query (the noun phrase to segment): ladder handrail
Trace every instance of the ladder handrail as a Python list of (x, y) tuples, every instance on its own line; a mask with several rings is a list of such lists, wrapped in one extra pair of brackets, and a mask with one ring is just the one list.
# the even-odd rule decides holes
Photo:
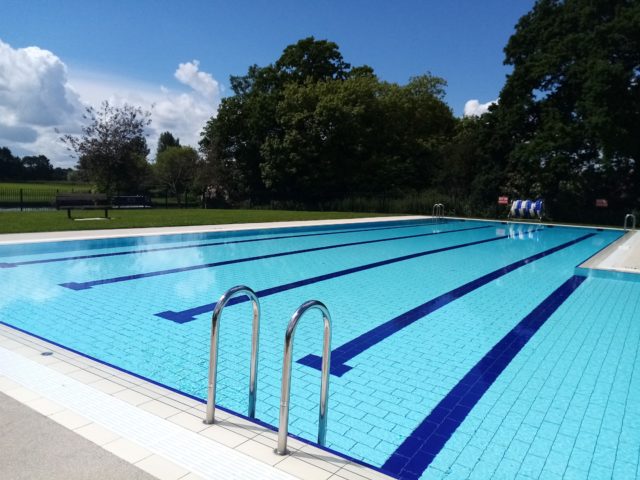
[(433, 205), (432, 212), (432, 217), (437, 218), (435, 219), (440, 220), (444, 215), (444, 204), (440, 203), (437, 203)]
[(630, 217), (632, 220), (632, 225), (631, 229), (634, 230), (636, 229), (636, 218), (634, 214), (628, 214), (625, 216), (624, 225), (624, 231), (627, 231), (628, 229), (627, 225), (627, 221)]
[(326, 444), (326, 438), (329, 380), (329, 372), (331, 349), (331, 317), (327, 308), (323, 303), (316, 300), (312, 300), (304, 303), (295, 311), (288, 325), (285, 336), (281, 398), (278, 437), (278, 442), (275, 454), (284, 455), (288, 453), (287, 448), (288, 424), (293, 344), (294, 334), (299, 321), (306, 312), (313, 309), (321, 310), (324, 325), (321, 379), (318, 438), (318, 444), (322, 445)]
[(252, 341), (251, 355), (248, 417), (255, 418), (255, 411), (257, 391), (258, 349), (259, 333), (260, 311), (260, 307), (257, 295), (252, 289), (243, 285), (238, 285), (227, 290), (220, 298), (217, 303), (212, 315), (212, 321), (210, 355), (208, 383), (208, 391), (205, 424), (214, 424), (217, 374), (217, 367), (220, 319), (224, 308), (232, 298), (242, 294), (246, 295), (251, 299), (253, 310)]

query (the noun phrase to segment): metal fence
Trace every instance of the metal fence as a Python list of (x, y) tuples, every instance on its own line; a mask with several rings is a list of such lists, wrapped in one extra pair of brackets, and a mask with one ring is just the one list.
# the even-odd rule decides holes
[(91, 189), (80, 189), (76, 188), (64, 189), (50, 188), (52, 189), (42, 188), (0, 188), (0, 208), (9, 209), (17, 209), (24, 210), (38, 208), (54, 208), (56, 195), (62, 193), (91, 193)]
[[(0, 209), (25, 210), (55, 208), (55, 199), (57, 194), (78, 193), (91, 193), (91, 188), (14, 188), (0, 187)], [(179, 201), (176, 196), (160, 186), (159, 188), (152, 188), (145, 192), (141, 193), (140, 192), (123, 194), (118, 194), (115, 196), (130, 195), (142, 195), (149, 199), (149, 206), (163, 208), (192, 208), (201, 206), (201, 200), (199, 196), (191, 193), (181, 193)]]

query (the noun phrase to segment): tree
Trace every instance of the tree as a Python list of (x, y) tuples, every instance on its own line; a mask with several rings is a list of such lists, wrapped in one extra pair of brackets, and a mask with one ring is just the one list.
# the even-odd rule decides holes
[(156, 156), (158, 155), (170, 147), (179, 147), (180, 143), (179, 139), (174, 137), (169, 131), (164, 131), (166, 132), (161, 133), (159, 137), (158, 142)]
[(78, 158), (77, 169), (102, 191), (111, 194), (119, 192), (138, 192), (148, 176), (150, 169), (147, 159), (149, 152), (144, 133), (146, 128), (150, 123), (150, 113), (139, 108), (126, 104), (121, 107), (112, 106), (105, 100), (99, 109), (87, 108), (85, 118), (90, 123), (83, 127), (81, 136), (64, 135), (61, 139)]
[(273, 64), (263, 67), (252, 65), (245, 76), (231, 76), (230, 82), (234, 95), (222, 100), (217, 116), (209, 120), (203, 131), (200, 148), (212, 172), (218, 175), (212, 183), (222, 187), (236, 198), (246, 198), (258, 202), (266, 200), (270, 194), (262, 179), (262, 166), (264, 162), (262, 147), (268, 137), (281, 128), (276, 121), (276, 109), (283, 96), (286, 85), (342, 78), (348, 75), (350, 66), (344, 62), (336, 44), (325, 40), (316, 40), (311, 36), (285, 48), (280, 58)]
[(5, 147), (0, 147), (0, 179), (5, 180), (17, 180), (22, 178), (23, 174), (23, 166), (19, 157), (14, 156), (9, 148)]
[(23, 171), (25, 180), (52, 180), (54, 169), (47, 157), (43, 155), (39, 155), (37, 156), (26, 156), (22, 158)]
[(432, 181), (434, 168), (442, 141), (452, 133), (454, 125), (452, 112), (443, 101), (445, 83), (443, 79), (429, 75), (414, 78), (405, 86), (381, 82), (369, 66), (352, 67), (345, 62), (335, 43), (309, 37), (285, 48), (280, 58), (273, 64), (263, 67), (251, 66), (246, 76), (230, 78), (233, 96), (223, 99), (216, 118), (210, 119), (203, 132), (200, 147), (211, 172), (215, 172), (214, 186), (221, 187), (237, 199), (247, 198), (258, 202), (273, 198), (285, 200), (314, 201), (346, 195), (350, 192), (377, 194), (404, 188), (423, 188)]
[(345, 196), (351, 193), (377, 195), (407, 189), (424, 188), (431, 182), (440, 144), (452, 131), (454, 124), (452, 113), (442, 100), (444, 80), (427, 75), (413, 79), (405, 86), (381, 82), (372, 74), (358, 74), (345, 79), (288, 84), (278, 105), (276, 117), (279, 128), (268, 136), (262, 147), (263, 158), (262, 175), (266, 185), (279, 197), (300, 200), (314, 200)]
[(192, 147), (169, 146), (158, 154), (154, 168), (156, 177), (160, 183), (166, 186), (176, 197), (178, 204), (181, 202), (180, 196), (192, 186), (197, 174), (199, 159), (198, 153)]
[(301, 83), (309, 81), (323, 81), (341, 79), (345, 79), (349, 72), (351, 66), (344, 61), (337, 44), (326, 40), (317, 40), (313, 37), (308, 37), (300, 40), (295, 44), (287, 46), (275, 64), (276, 70), (286, 83), (292, 82)]
[(608, 196), (610, 203), (630, 208), (640, 200), (640, 173), (636, 163), (640, 160), (640, 14), (640, 2), (624, 0), (538, 0), (531, 11), (521, 18), (505, 49), (505, 63), (514, 67), (501, 92), (498, 106), (495, 110), (497, 133), (509, 132), (507, 189), (522, 195), (545, 195), (560, 213), (564, 204), (570, 207), (561, 213), (566, 219), (572, 212), (591, 204), (596, 196)]

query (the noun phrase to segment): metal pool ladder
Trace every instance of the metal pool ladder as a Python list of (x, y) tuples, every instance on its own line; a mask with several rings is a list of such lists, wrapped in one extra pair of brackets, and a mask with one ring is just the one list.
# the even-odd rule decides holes
[(631, 231), (636, 229), (636, 219), (635, 215), (631, 214), (627, 214), (625, 217), (624, 224), (624, 231), (625, 231), (629, 230), (628, 225), (628, 220), (631, 219), (632, 221)]
[(214, 424), (216, 391), (219, 330), (220, 321), (223, 309), (232, 298), (242, 294), (247, 295), (253, 304), (253, 317), (250, 374), (248, 415), (251, 419), (255, 417), (255, 413), (257, 389), (258, 351), (260, 312), (260, 306), (256, 293), (248, 287), (240, 285), (227, 290), (220, 298), (217, 303), (212, 316), (211, 340), (208, 385), (208, 391), (205, 424)]
[(436, 218), (439, 221), (443, 218), (444, 214), (444, 205), (441, 203), (437, 203), (433, 205), (432, 212), (432, 217)]
[(322, 312), (324, 326), (320, 397), (318, 438), (318, 444), (325, 445), (326, 439), (330, 360), (331, 348), (331, 318), (327, 307), (322, 303), (316, 300), (312, 300), (304, 303), (295, 311), (288, 325), (285, 336), (283, 367), (278, 438), (277, 447), (275, 451), (279, 456), (288, 454), (287, 447), (288, 425), (293, 345), (294, 334), (299, 321), (307, 311), (316, 309)]

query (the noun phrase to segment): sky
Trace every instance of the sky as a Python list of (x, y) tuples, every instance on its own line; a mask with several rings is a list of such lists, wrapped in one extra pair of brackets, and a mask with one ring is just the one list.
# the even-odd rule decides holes
[(222, 2), (215, 0), (81, 0), (2, 0), (0, 19), (0, 146), (8, 146), (15, 155), (45, 154), (57, 166), (70, 167), (76, 163), (59, 140), (60, 134), (79, 134), (84, 121), (81, 115), (87, 106), (99, 106), (102, 101), (136, 104), (153, 113), (147, 141), (154, 152), (159, 133), (169, 130), (185, 144), (197, 147), (200, 131), (225, 96), (230, 95), (229, 75), (243, 75), (252, 63), (263, 66), (275, 61), (286, 46), (308, 36), (336, 41), (345, 60), (353, 65), (370, 65), (382, 80), (404, 84), (411, 77), (429, 72), (448, 81), (445, 100), (457, 116), (480, 114), (497, 98), (510, 68), (503, 65), (503, 50), (519, 18), (530, 10), (535, 0), (238, 0)]

